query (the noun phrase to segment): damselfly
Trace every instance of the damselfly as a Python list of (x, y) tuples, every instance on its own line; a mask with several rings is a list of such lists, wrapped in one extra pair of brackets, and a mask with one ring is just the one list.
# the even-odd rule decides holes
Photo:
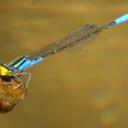
[[(29, 55), (25, 55), (20, 57), (9, 64), (1, 64), (0, 67), (0, 112), (5, 113), (11, 111), (14, 107), (19, 101), (23, 100), (27, 90), (27, 86), (29, 81), (31, 77), (31, 74), (25, 70), (43, 61), (47, 58), (60, 52), (64, 50), (75, 46), (79, 44), (86, 43), (87, 43), (87, 41), (93, 37), (94, 37), (99, 33), (105, 30), (122, 23), (128, 21), (128, 14), (126, 14), (116, 19), (112, 22), (103, 26), (99, 27), (93, 24), (90, 24), (86, 25), (79, 30), (58, 41), (51, 44), (41, 49), (40, 50)], [(23, 76), (27, 76), (27, 81), (24, 81)]]

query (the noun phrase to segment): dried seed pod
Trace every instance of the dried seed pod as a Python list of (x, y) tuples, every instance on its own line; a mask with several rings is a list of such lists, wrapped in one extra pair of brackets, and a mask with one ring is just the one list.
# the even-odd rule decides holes
[(12, 110), (16, 104), (20, 101), (24, 99), (24, 97), (26, 94), (26, 89), (23, 83), (24, 82), (19, 81), (19, 79), (13, 77), (1, 76), (0, 77), (0, 112), (2, 113), (6, 113)]

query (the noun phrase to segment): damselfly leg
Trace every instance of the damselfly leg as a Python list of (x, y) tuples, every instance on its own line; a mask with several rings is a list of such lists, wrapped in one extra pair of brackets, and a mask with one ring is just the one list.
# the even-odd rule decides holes
[[(26, 89), (28, 87), (28, 84), (31, 78), (31, 73), (30, 72), (27, 72), (25, 71), (20, 73), (20, 76), (21, 76), (20, 78), (22, 77), (25, 76), (25, 78), (26, 80), (22, 80), (22, 81), (24, 81), (24, 85)], [(24, 79), (23, 77), (22, 79)], [(26, 76), (28, 76), (26, 77)], [(21, 79), (20, 80), (21, 80)]]

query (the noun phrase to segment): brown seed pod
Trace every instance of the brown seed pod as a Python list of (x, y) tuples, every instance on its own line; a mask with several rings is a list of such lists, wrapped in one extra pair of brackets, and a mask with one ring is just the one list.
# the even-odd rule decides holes
[(7, 77), (9, 78), (1, 76), (0, 77), (0, 112), (2, 113), (6, 113), (12, 110), (17, 103), (22, 100), (23, 100), (25, 95), (26, 95), (26, 89), (23, 82), (19, 81), (19, 79), (12, 77)]

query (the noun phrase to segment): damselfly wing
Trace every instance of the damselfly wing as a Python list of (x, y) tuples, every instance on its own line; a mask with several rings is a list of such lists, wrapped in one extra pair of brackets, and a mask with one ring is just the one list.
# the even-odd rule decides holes
[[(77, 31), (78, 32), (73, 33), (62, 39), (61, 40), (51, 44), (48, 46), (38, 51), (33, 53), (28, 56), (29, 55), (22, 56), (19, 58), (11, 62), (9, 65), (5, 64), (1, 64), (0, 67), (0, 112), (5, 113), (11, 111), (18, 102), (24, 99), (25, 96), (27, 91), (27, 87), (30, 77), (30, 73), (26, 72), (26, 69), (30, 67), (43, 60), (43, 58), (47, 58), (47, 57), (64, 50), (76, 45), (79, 41), (80, 43), (81, 38), (89, 33), (90, 33), (96, 30), (96, 26), (94, 25), (87, 25), (85, 26)], [(27, 76), (29, 78), (25, 81), (24, 81), (23, 76)]]

